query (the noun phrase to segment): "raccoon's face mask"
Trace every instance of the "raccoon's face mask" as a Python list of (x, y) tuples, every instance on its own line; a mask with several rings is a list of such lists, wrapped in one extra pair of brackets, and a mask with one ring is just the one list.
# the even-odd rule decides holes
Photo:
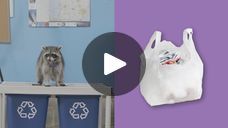
[(60, 51), (61, 47), (49, 46), (45, 47), (43, 47), (43, 57), (44, 59), (50, 67), (55, 67), (60, 61), (61, 63), (61, 53)]
[(50, 66), (55, 66), (53, 65), (57, 64), (58, 60), (59, 60), (59, 56), (57, 54), (53, 53), (47, 53), (46, 55), (45, 53), (45, 58), (48, 63)]

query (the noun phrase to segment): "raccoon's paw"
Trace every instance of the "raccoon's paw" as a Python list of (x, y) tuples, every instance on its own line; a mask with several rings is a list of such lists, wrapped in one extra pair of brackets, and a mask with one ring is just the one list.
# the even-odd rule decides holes
[(57, 86), (62, 86), (60, 87), (67, 86), (63, 83), (58, 83)]
[(37, 84), (37, 85), (41, 85), (39, 86), (43, 85), (43, 82), (42, 81), (38, 81)]
[(45, 84), (42, 86), (49, 87), (52, 85), (46, 84)]
[(42, 83), (42, 86), (46, 87), (50, 87), (52, 85), (48, 84)]
[(34, 86), (42, 86), (42, 83), (33, 83), (35, 84), (31, 84)]

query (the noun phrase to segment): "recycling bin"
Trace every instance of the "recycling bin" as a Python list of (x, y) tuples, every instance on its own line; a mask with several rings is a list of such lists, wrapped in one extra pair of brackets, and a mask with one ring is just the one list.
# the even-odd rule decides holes
[(43, 95), (7, 95), (7, 123), (8, 127), (6, 128), (45, 128), (47, 112), (48, 104), (48, 100), (49, 96)]
[(101, 96), (58, 96), (58, 104), (59, 116), (60, 128), (98, 128), (98, 122), (99, 104), (99, 97)]

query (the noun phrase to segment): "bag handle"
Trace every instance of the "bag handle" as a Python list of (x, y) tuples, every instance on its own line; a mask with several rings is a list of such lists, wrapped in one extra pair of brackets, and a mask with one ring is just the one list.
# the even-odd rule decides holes
[(184, 30), (183, 35), (183, 41), (185, 45), (192, 49), (195, 49), (195, 47), (193, 39), (193, 32), (192, 28), (188, 28)]
[[(156, 46), (159, 42), (160, 44), (161, 38), (161, 32), (159, 31), (155, 31), (151, 37), (150, 40), (145, 49), (145, 51), (148, 51), (152, 49), (156, 48)], [(154, 43), (154, 48), (152, 48), (152, 46)]]

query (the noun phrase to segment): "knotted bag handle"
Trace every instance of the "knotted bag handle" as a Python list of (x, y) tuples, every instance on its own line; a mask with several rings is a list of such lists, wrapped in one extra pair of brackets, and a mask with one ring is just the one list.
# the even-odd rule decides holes
[(193, 30), (190, 28), (188, 28), (184, 30), (183, 35), (183, 39), (185, 47), (189, 50), (191, 57), (192, 61), (194, 59), (197, 59), (201, 61), (199, 54), (197, 52), (193, 39)]
[[(155, 31), (151, 37), (149, 42), (146, 47), (145, 50), (144, 54), (145, 54), (147, 57), (149, 53), (147, 53), (153, 49), (155, 49), (157, 45), (161, 42), (161, 32), (159, 31)], [(152, 46), (154, 43), (154, 48), (152, 48)]]
[(183, 35), (183, 41), (186, 46), (191, 50), (195, 50), (195, 47), (193, 39), (193, 30), (190, 28), (188, 28), (184, 30)]

